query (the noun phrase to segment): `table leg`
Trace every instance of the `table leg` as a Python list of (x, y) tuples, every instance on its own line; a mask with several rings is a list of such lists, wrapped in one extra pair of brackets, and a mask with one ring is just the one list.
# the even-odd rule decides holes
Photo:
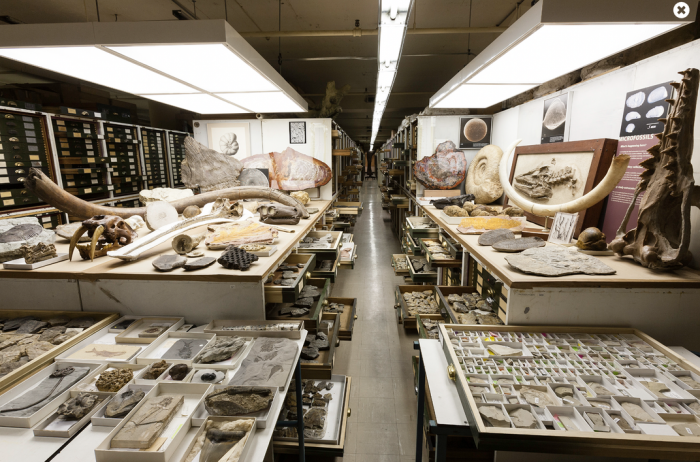
[(446, 462), (447, 439), (447, 435), (441, 434), (436, 434), (436, 447), (435, 452), (436, 450), (435, 462)]
[(418, 341), (414, 341), (414, 349), (419, 350), (419, 359), (418, 364), (419, 368), (418, 379), (418, 397), (417, 422), (416, 451), (415, 462), (422, 462), (423, 425), (425, 400), (425, 368), (423, 362), (422, 355), (420, 352), (420, 345)]

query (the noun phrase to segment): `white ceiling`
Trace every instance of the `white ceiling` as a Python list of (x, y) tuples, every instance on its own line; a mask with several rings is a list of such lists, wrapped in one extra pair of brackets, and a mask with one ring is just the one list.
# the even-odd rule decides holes
[[(365, 90), (372, 96), (376, 83), (377, 35), (359, 37), (316, 37), (248, 38), (249, 43), (303, 95), (318, 95), (325, 91), (326, 82), (334, 80), (338, 88), (349, 83), (352, 92), (342, 100), (343, 113), (335, 118), (351, 137), (365, 144), (369, 141), (373, 103), (365, 101)], [(330, 1), (326, 0), (227, 0), (226, 6), (223, 0), (175, 0), (202, 19), (225, 18), (225, 5), (228, 11), (228, 21), (239, 33), (280, 30), (285, 31), (352, 30), (359, 19), (361, 29), (376, 29), (379, 0)], [(467, 49), (477, 55), (496, 37), (496, 33), (474, 34), (407, 35), (398, 73), (376, 143), (380, 146), (392, 130), (396, 129), (404, 117), (419, 112), (427, 106), (429, 97), (467, 64)], [(530, 6), (531, 0), (415, 0), (408, 27), (423, 28), (440, 28), (508, 26), (515, 18), (514, 10), (519, 1), (518, 13), (523, 14)], [(0, 0), (0, 16), (6, 15), (25, 23), (53, 23), (98, 21), (95, 0)], [(175, 20), (171, 10), (182, 9), (173, 0), (98, 0), (100, 21), (116, 21)], [(357, 57), (371, 59), (342, 59), (307, 61), (303, 58)], [(319, 103), (321, 96), (308, 96), (311, 102)], [(283, 61), (281, 72), (277, 60), (281, 52)], [(410, 56), (427, 54), (434, 56)]]

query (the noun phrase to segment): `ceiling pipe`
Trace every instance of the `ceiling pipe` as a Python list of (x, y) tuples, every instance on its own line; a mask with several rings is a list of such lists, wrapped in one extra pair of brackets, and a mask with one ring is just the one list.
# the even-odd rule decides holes
[[(272, 31), (250, 32), (239, 32), (242, 37), (249, 38), (300, 37), (343, 37), (348, 36), (352, 37), (373, 36), (378, 35), (378, 29), (358, 29), (349, 30), (302, 31)], [(430, 35), (453, 34), (501, 33), (507, 29), (504, 27), (469, 27), (465, 28), (433, 28), (407, 29), (407, 35)]]

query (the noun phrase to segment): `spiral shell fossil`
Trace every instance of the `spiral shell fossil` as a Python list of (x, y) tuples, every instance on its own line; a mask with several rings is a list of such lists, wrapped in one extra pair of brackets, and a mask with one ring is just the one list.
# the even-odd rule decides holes
[(504, 193), (499, 178), (499, 163), (503, 154), (502, 150), (498, 146), (492, 145), (488, 145), (481, 149), (471, 163), (468, 170), (465, 188), (465, 193), (475, 195), (475, 203), (480, 204), (485, 204), (492, 203)]
[(239, 145), (237, 141), (237, 135), (234, 133), (228, 133), (220, 137), (219, 144), (220, 149), (223, 154), (230, 155), (235, 155), (239, 149)]

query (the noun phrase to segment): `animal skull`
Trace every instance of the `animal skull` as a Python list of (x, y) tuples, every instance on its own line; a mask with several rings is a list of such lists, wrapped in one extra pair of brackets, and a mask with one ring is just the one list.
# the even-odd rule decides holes
[[(82, 222), (82, 226), (75, 232), (71, 240), (69, 250), (69, 259), (72, 259), (72, 254), (76, 246), (83, 260), (89, 259), (93, 261), (95, 257), (100, 257), (106, 255), (108, 251), (115, 250), (127, 245), (139, 236), (121, 217), (110, 215), (97, 215)], [(79, 239), (86, 231), (91, 240), (90, 244), (80, 245), (78, 243)]]

